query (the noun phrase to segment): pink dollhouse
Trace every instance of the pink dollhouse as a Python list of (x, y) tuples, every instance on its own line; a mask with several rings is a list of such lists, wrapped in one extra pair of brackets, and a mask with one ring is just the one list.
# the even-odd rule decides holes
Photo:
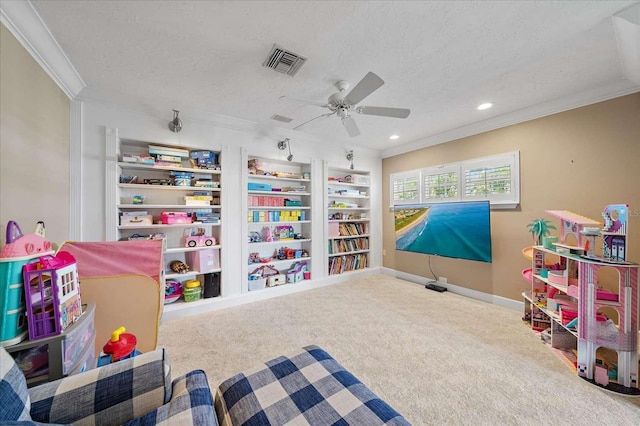
[[(526, 295), (525, 314), (530, 310), (530, 325), (539, 331), (548, 319), (551, 324), (551, 347), (570, 351), (577, 349), (577, 356), (574, 360), (578, 375), (588, 381), (611, 391), (627, 395), (640, 396), (638, 342), (640, 287), (639, 274), (640, 265), (626, 261), (626, 251), (628, 227), (628, 204), (614, 204), (605, 207), (602, 213), (604, 224), (569, 211), (550, 209), (547, 213), (560, 219), (559, 237), (560, 243), (553, 246), (533, 246), (530, 258), (532, 262), (531, 292)], [(602, 237), (602, 256), (594, 255), (595, 237)], [(558, 270), (553, 270), (548, 266), (550, 261), (557, 261)], [(557, 306), (556, 299), (562, 303), (559, 312), (555, 312)], [(566, 241), (571, 234), (576, 241)], [(571, 312), (567, 311), (569, 303), (572, 308)], [(616, 288), (600, 288), (602, 285)]]

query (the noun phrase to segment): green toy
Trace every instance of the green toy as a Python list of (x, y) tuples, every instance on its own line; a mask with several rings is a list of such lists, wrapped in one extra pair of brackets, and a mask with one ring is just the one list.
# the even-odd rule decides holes
[(551, 224), (549, 220), (545, 219), (534, 219), (527, 227), (533, 238), (536, 245), (542, 245), (542, 241), (543, 237), (550, 235), (550, 230), (556, 230), (555, 226)]

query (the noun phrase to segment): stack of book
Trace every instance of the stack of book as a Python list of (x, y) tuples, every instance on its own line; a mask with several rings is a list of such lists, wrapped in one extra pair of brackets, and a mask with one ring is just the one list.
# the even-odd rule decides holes
[(166, 166), (170, 167), (181, 168), (183, 159), (189, 159), (189, 151), (184, 149), (171, 148), (149, 145), (149, 155), (154, 158), (156, 166)]
[(209, 212), (205, 213), (197, 212), (195, 214), (194, 223), (213, 223), (217, 224), (220, 220), (220, 213), (215, 213)]
[(197, 196), (195, 192), (193, 195), (184, 196), (185, 204), (187, 206), (206, 206), (210, 205), (214, 198), (210, 195), (198, 195)]
[(219, 188), (219, 182), (217, 181), (213, 181), (212, 179), (208, 178), (197, 178), (194, 183), (194, 186), (198, 187), (209, 188)]

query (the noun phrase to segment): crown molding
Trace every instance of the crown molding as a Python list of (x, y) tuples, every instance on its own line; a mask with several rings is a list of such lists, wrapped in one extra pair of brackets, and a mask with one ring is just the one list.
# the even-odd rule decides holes
[(619, 82), (539, 104), (461, 127), (412, 142), (388, 149), (382, 151), (382, 159), (387, 158), (444, 143), (517, 124), (604, 101), (634, 93), (640, 92), (640, 86), (628, 80), (623, 80)]
[(87, 86), (62, 49), (36, 11), (30, 1), (1, 1), (0, 6), (0, 20), (60, 88), (70, 99), (73, 99)]

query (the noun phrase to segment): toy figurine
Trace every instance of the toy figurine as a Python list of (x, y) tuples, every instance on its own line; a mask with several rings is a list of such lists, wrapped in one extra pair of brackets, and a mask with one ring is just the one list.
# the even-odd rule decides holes
[(171, 270), (177, 273), (182, 273), (180, 274), (187, 273), (189, 270), (189, 266), (183, 262), (178, 260), (173, 260), (175, 261), (171, 261), (169, 265)]

